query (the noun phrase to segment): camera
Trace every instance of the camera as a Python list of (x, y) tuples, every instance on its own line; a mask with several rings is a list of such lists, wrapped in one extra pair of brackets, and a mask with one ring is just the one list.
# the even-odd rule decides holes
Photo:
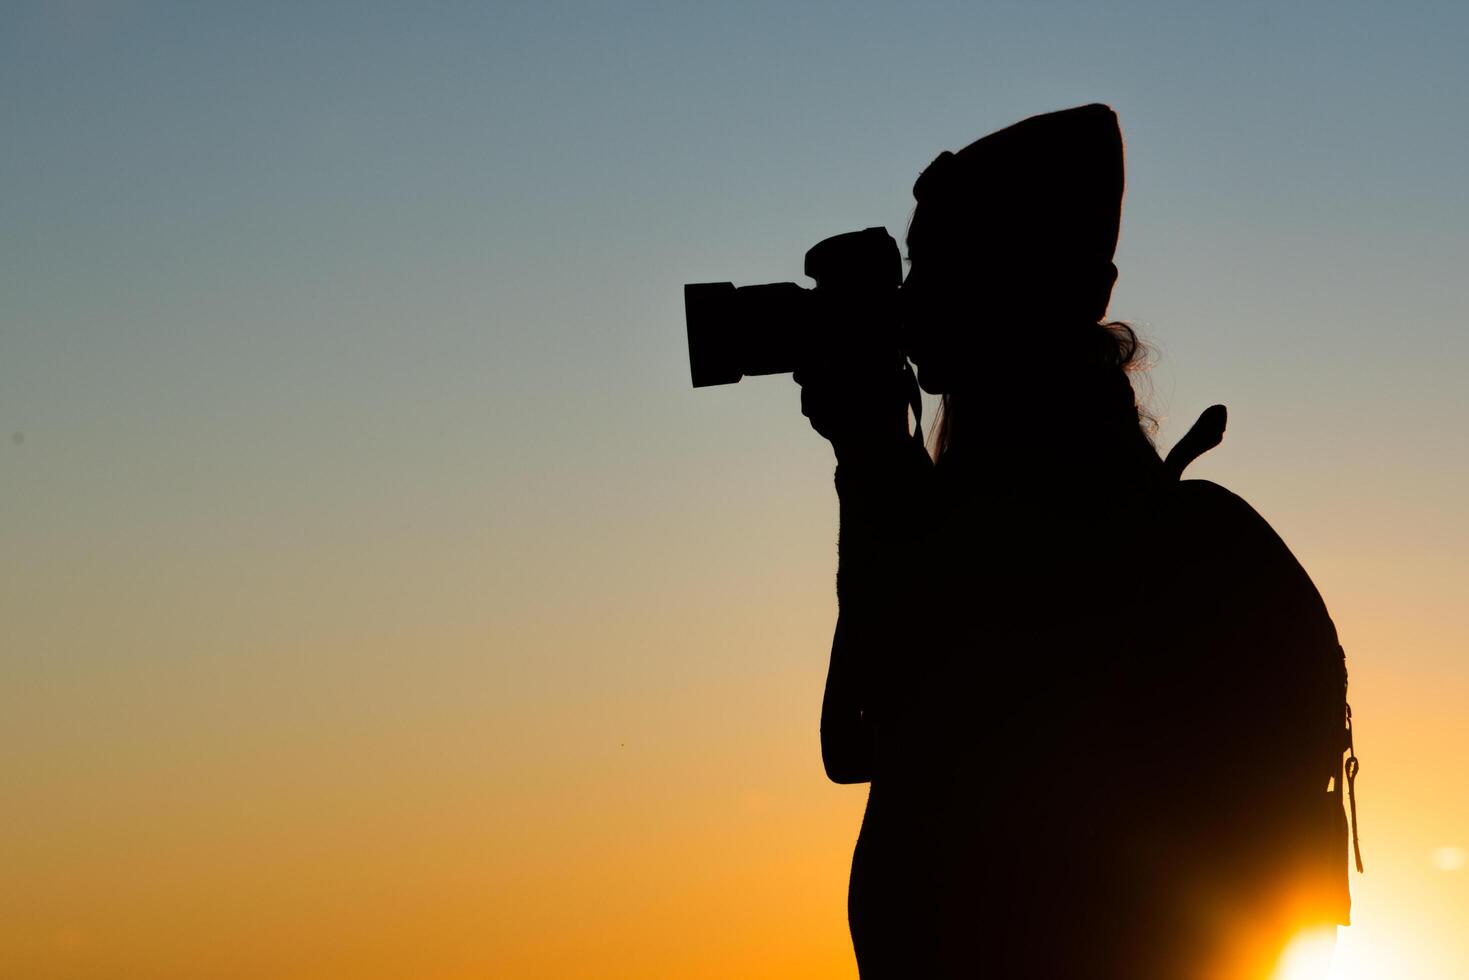
[(788, 373), (834, 355), (882, 356), (889, 350), (896, 364), (902, 361), (898, 338), (898, 293), (902, 277), (901, 259), (896, 241), (883, 227), (874, 227), (826, 238), (805, 254), (804, 272), (816, 285), (808, 289), (790, 281), (737, 287), (728, 282), (686, 284), (684, 288), (687, 334), (693, 387), (737, 383), (743, 376)]

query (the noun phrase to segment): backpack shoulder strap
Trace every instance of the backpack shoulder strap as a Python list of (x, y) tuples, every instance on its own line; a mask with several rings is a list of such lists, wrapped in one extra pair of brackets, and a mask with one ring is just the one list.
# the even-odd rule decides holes
[(1180, 441), (1170, 450), (1164, 462), (1166, 472), (1175, 480), (1180, 479), (1184, 469), (1200, 456), (1221, 444), (1227, 421), (1227, 408), (1220, 403), (1206, 409)]

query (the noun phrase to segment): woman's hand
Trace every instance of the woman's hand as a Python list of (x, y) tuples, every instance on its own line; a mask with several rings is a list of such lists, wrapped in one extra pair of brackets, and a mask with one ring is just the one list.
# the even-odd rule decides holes
[(848, 358), (830, 359), (795, 372), (794, 379), (801, 387), (801, 408), (814, 430), (831, 442), (839, 462), (853, 457), (884, 453), (899, 447), (909, 435), (908, 414), (910, 375), (894, 358), (860, 359)]

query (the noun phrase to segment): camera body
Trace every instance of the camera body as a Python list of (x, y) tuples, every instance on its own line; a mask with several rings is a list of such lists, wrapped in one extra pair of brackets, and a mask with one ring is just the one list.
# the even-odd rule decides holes
[(889, 349), (896, 362), (902, 359), (898, 338), (898, 293), (902, 278), (901, 259), (896, 241), (883, 227), (875, 227), (826, 238), (805, 254), (804, 273), (817, 284), (811, 290), (791, 282), (736, 287), (730, 282), (686, 284), (684, 288), (686, 320), (692, 384), (697, 387), (736, 383), (746, 375), (789, 373), (826, 359), (854, 354), (882, 356)]

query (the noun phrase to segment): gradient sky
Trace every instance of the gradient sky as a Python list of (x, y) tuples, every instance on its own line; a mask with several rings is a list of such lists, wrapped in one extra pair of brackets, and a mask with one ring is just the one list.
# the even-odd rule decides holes
[[(1227, 441), (1190, 471), (1229, 485), (1269, 518), (1317, 580), (1348, 649), (1359, 732), (1361, 829), (1369, 874), (1354, 879), (1357, 924), (1343, 933), (1337, 977), (1469, 977), (1469, 792), (1461, 773), (1469, 742), (1469, 401), (1463, 312), (1469, 305), (1469, 9), (1461, 4), (931, 4), (181, 3), (61, 0), (0, 9), (0, 891), (0, 978), (854, 977), (843, 895), (864, 790), (825, 782), (815, 732), (834, 604), (835, 512), (829, 448), (807, 428), (788, 378), (694, 392), (688, 384), (681, 283), (798, 279), (803, 251), (822, 236), (879, 223), (902, 236), (914, 177), (936, 153), (1035, 112), (1102, 100), (1120, 112), (1130, 169), (1112, 313), (1135, 322), (1159, 352), (1149, 395), (1166, 449), (1211, 402), (1230, 406)], [(1015, 323), (1005, 369), (1046, 378)]]

